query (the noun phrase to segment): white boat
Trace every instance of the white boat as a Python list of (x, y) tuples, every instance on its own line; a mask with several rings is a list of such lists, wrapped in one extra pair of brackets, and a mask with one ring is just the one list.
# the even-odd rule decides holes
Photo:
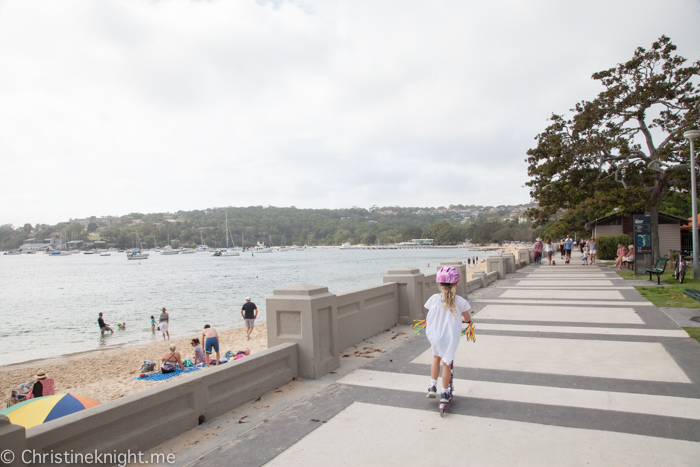
[(140, 251), (142, 250), (136, 250), (131, 253), (127, 254), (127, 259), (130, 260), (135, 260), (148, 259), (149, 255), (148, 253), (142, 252)]
[(111, 256), (111, 253), (109, 252), (104, 252), (99, 254), (101, 255), (99, 256)]
[(272, 248), (266, 247), (265, 245), (258, 242), (258, 244), (253, 248), (251, 250), (252, 253), (270, 253), (272, 252)]
[(161, 249), (160, 254), (163, 255), (176, 255), (180, 253), (180, 250), (174, 249), (169, 245), (167, 245), (167, 246)]
[(347, 242), (341, 245), (340, 249), (350, 249), (352, 248), (351, 243)]
[[(127, 250), (127, 259), (130, 260), (135, 260), (148, 259), (149, 253), (145, 252), (144, 252), (139, 248), (140, 249), (134, 250)], [(137, 237), (137, 240), (139, 247), (141, 246), (140, 239), (138, 235), (138, 233), (136, 233)]]
[(229, 241), (228, 243), (230, 233), (228, 227), (227, 218), (227, 214), (225, 211), (226, 235), (226, 248), (223, 247), (216, 250), (212, 256), (223, 257), (229, 257), (240, 256), (240, 251), (235, 246), (235, 245), (231, 248), (229, 248)]
[(5, 252), (4, 255), (21, 255), (22, 253), (21, 251), (17, 250), (13, 251)]
[(195, 250), (191, 248), (184, 248), (181, 250), (181, 254), (194, 254), (195, 252)]

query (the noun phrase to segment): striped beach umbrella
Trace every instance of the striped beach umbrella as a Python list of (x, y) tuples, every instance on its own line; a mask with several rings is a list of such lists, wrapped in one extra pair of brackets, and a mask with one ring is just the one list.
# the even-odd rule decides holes
[(66, 393), (30, 399), (15, 405), (0, 412), (0, 414), (7, 416), (11, 423), (29, 428), (100, 404), (94, 400), (83, 396)]

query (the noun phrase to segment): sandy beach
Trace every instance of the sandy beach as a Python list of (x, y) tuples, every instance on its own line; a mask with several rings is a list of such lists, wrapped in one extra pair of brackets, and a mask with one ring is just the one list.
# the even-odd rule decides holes
[[(171, 381), (188, 376), (184, 375), (159, 382), (135, 380), (144, 360), (159, 361), (168, 350), (170, 344), (175, 344), (183, 359), (193, 359), (193, 348), (190, 344), (190, 339), (201, 336), (193, 335), (187, 338), (143, 345), (128, 346), (107, 350), (98, 350), (66, 357), (0, 367), (0, 389), (5, 400), (9, 398), (10, 391), (15, 388), (18, 384), (34, 380), (38, 371), (45, 371), (49, 377), (54, 378), (56, 393), (68, 392), (89, 397), (102, 403), (119, 398), (158, 384), (167, 384)], [(242, 328), (218, 331), (222, 356), (227, 351), (250, 349), (252, 355), (267, 348), (267, 338), (266, 323), (256, 324), (250, 342), (246, 338), (246, 329)]]
[[(484, 256), (476, 266), (468, 267), (467, 272), (467, 280), (473, 279), (473, 272), (478, 271), (487, 271), (487, 264)], [(509, 252), (515, 254), (517, 259), (517, 253), (518, 249), (523, 248), (523, 245), (508, 245), (504, 247), (498, 249), (504, 252)]]

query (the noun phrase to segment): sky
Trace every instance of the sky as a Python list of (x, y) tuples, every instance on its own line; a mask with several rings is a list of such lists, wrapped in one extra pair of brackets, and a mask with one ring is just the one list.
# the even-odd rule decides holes
[(496, 205), (529, 203), (526, 153), (553, 113), (564, 113), (580, 100), (594, 98), (602, 89), (590, 75), (630, 59), (637, 46), (648, 47), (663, 34), (670, 37), (681, 55), (692, 61), (700, 59), (700, 2), (696, 0), (537, 1), (285, 0), (190, 1), (86, 0), (0, 0), (0, 224), (55, 223), (81, 217), (257, 205), (327, 208), (386, 206)]

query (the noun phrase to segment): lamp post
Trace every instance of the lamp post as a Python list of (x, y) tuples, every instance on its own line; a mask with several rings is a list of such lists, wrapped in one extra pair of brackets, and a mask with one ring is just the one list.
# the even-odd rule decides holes
[(692, 226), (693, 260), (693, 275), (694, 279), (700, 279), (700, 267), (698, 247), (698, 221), (696, 183), (696, 172), (694, 148), (694, 139), (700, 137), (700, 130), (691, 130), (684, 132), (684, 137), (689, 140), (690, 144), (691, 180)]

